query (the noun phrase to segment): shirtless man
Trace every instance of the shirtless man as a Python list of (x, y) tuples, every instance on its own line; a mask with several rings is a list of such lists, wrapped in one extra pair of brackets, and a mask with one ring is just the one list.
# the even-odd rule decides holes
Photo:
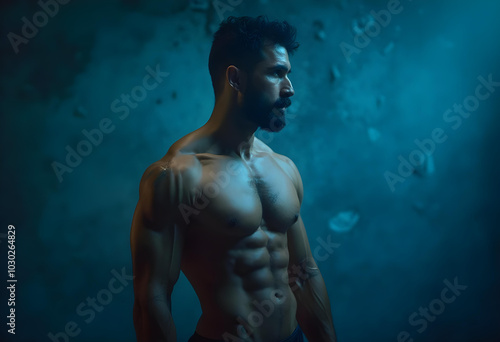
[(140, 184), (140, 196), (132, 223), (131, 243), (135, 280), (134, 324), (139, 342), (176, 341), (176, 331), (171, 312), (171, 293), (182, 269), (200, 299), (202, 313), (190, 342), (205, 341), (253, 341), (258, 342), (303, 341), (302, 330), (310, 342), (327, 342), (336, 341), (329, 300), (323, 278), (312, 256), (300, 211), (303, 194), (302, 178), (292, 160), (275, 152), (253, 135), (258, 128), (277, 133), (285, 126), (286, 107), (290, 106), (294, 91), (288, 75), (291, 70), (288, 54), (297, 49), (295, 28), (284, 22), (272, 22), (263, 17), (231, 17), (222, 23), (214, 38), (209, 63), (216, 99), (213, 113), (205, 125), (175, 142), (162, 159), (154, 163), (145, 171)]

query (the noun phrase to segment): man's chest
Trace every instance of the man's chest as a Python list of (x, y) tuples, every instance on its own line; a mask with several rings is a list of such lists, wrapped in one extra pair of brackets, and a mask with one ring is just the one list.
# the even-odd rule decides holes
[(203, 171), (199, 185), (193, 194), (190, 216), (191, 220), (196, 221), (198, 227), (208, 227), (212, 230), (216, 230), (225, 235), (243, 236), (251, 234), (260, 227), (263, 229), (280, 232), (285, 232), (298, 218), (300, 207), (295, 186), (283, 165), (269, 157), (261, 157), (249, 163), (232, 159), (211, 159), (203, 161)]

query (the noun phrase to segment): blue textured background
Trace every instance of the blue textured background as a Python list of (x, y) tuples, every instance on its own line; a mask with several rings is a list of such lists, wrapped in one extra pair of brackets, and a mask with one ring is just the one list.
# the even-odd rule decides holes
[[(404, 330), (416, 341), (500, 341), (499, 173), (500, 86), (460, 123), (444, 121), (443, 114), (475, 93), (480, 75), (500, 82), (499, 1), (401, 1), (402, 11), (347, 60), (340, 47), (343, 42), (355, 46), (356, 21), (363, 28), (371, 10), (386, 10), (388, 1), (233, 1), (220, 0), (223, 4), (234, 3), (222, 16), (267, 14), (271, 18), (285, 19), (297, 26), (301, 46), (292, 60), (292, 81), (296, 90), (287, 127), (277, 135), (256, 134), (278, 152), (293, 158), (301, 173), (305, 190), (302, 214), (313, 249), (329, 239), (339, 246), (323, 261), (318, 261), (328, 287), (339, 341), (395, 341)], [(212, 3), (208, 11), (192, 11), (186, 1), (73, 1), (59, 7), (59, 12), (15, 53), (7, 37), (10, 31), (20, 35), (24, 17), (31, 21), (41, 7), (34, 1), (1, 2), (1, 25), (0, 136), (1, 142), (0, 269), (7, 270), (7, 224), (16, 225), (16, 336), (6, 333), (7, 298), (4, 284), (0, 306), (0, 335), (2, 341), (50, 341), (48, 333), (57, 334), (72, 320), (78, 327), (78, 334), (67, 341), (134, 341), (132, 318), (133, 290), (130, 281), (109, 299), (103, 291), (115, 276), (112, 271), (131, 273), (129, 238), (130, 223), (138, 196), (138, 184), (145, 167), (162, 157), (172, 142), (207, 122), (214, 100), (207, 65), (212, 33), (222, 19)], [(418, 148), (414, 139), (429, 139), (434, 129), (442, 129), (448, 140), (436, 145), (427, 174), (404, 177), (391, 188), (385, 177), (386, 171), (398, 174), (399, 155), (406, 159)], [(65, 163), (67, 149), (86, 139), (81, 130), (94, 130), (105, 117), (116, 127), (60, 182), (51, 166), (53, 162)], [(180, 341), (186, 341), (193, 332), (200, 310), (198, 300), (183, 275), (174, 290), (173, 311)], [(170, 74), (122, 120), (110, 107), (113, 102), (142, 83), (148, 65)], [(408, 317), (438, 300), (447, 280), (455, 280), (468, 287), (420, 332)], [(347, 232), (332, 231), (328, 222), (343, 210), (358, 213), (359, 221)], [(101, 311), (76, 312), (80, 305), (100, 293), (101, 300), (107, 300)], [(6, 284), (6, 271), (1, 271), (0, 283)]]

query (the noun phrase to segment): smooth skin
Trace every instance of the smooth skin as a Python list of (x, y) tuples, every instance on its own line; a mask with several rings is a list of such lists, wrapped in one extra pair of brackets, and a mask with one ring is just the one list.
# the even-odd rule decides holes
[(287, 51), (281, 45), (266, 44), (263, 49), (263, 59), (250, 71), (244, 71), (233, 65), (228, 67), (222, 92), (217, 99), (212, 115), (205, 125), (174, 143), (164, 157), (150, 166), (143, 175), (140, 186), (140, 196), (133, 219), (131, 234), (131, 243), (135, 280), (134, 324), (139, 342), (176, 341), (176, 330), (172, 316), (171, 299), (172, 291), (182, 269), (200, 300), (202, 313), (195, 331), (203, 337), (228, 341), (277, 342), (288, 337), (299, 324), (310, 342), (336, 341), (329, 300), (323, 278), (312, 256), (300, 210), (303, 196), (303, 187), (301, 177), (294, 163), (287, 157), (274, 152), (254, 135), (257, 128), (277, 132), (285, 126), (286, 109), (278, 109), (295, 93), (288, 75), (291, 69)]

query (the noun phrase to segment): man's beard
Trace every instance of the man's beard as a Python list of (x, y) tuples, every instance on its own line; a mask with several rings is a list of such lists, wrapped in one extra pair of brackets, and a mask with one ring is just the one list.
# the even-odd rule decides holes
[(264, 103), (263, 99), (256, 96), (252, 96), (252, 94), (247, 94), (244, 104), (246, 114), (248, 119), (255, 123), (263, 130), (270, 132), (279, 132), (286, 126), (285, 115), (279, 110), (289, 107), (292, 101), (288, 98), (279, 98), (274, 104), (270, 105), (268, 103)]

